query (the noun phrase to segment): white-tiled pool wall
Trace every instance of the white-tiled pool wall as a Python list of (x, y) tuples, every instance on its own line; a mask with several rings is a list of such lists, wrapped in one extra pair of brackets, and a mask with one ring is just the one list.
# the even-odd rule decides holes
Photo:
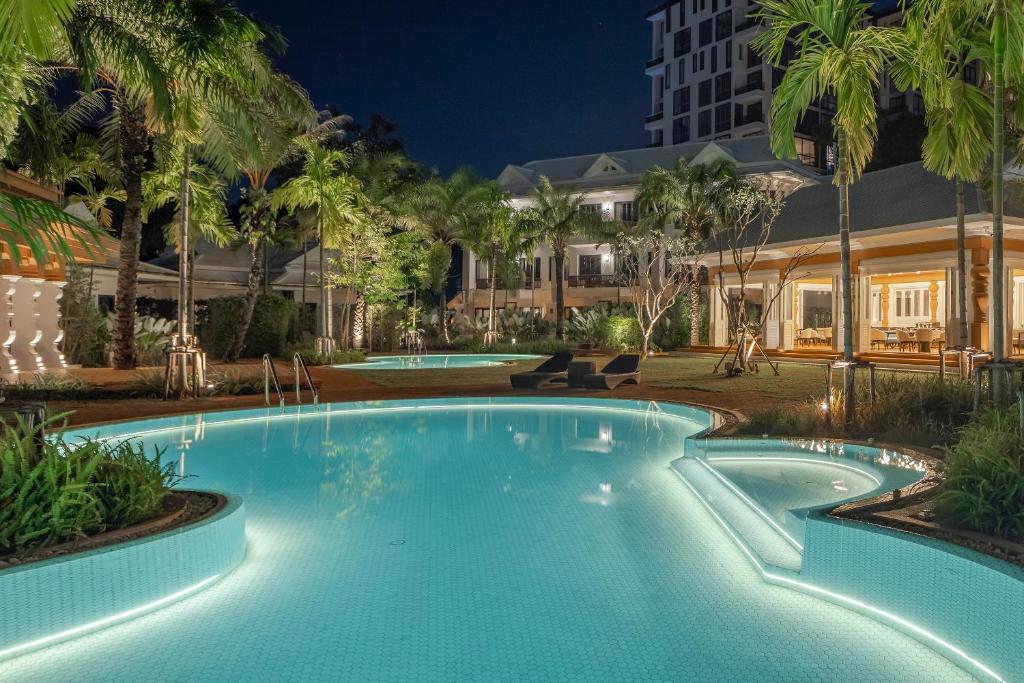
[(225, 506), (207, 520), (156, 535), (82, 553), (59, 557), (0, 571), (0, 661), (133, 617), (201, 589), (228, 573), (242, 561), (246, 553), (244, 504), (240, 498), (229, 495)]

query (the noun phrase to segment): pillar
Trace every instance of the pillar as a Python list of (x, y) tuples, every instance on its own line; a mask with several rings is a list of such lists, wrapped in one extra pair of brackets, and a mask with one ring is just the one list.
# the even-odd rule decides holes
[(17, 333), (15, 326), (15, 306), (14, 299), (17, 283), (22, 277), (14, 275), (4, 275), (0, 281), (0, 293), (2, 293), (2, 304), (4, 312), (2, 325), (4, 326), (0, 337), (0, 374), (16, 374), (19, 370), (19, 365), (12, 349)]
[(842, 299), (842, 280), (840, 276), (833, 276), (831, 290), (832, 312), (832, 350), (842, 352), (843, 348), (843, 327), (842, 316), (843, 312)]
[(716, 283), (709, 286), (709, 344), (714, 347), (725, 347), (728, 343), (728, 316), (722, 299), (720, 286)]
[(865, 351), (871, 348), (870, 340), (871, 318), (871, 276), (862, 273), (854, 276), (854, 285), (855, 297), (853, 302), (855, 323), (854, 330), (854, 351)]
[[(780, 308), (781, 302), (776, 300), (772, 305), (764, 322), (762, 335), (764, 347), (768, 349), (778, 350), (783, 348), (780, 326)], [(762, 282), (762, 305), (767, 306), (773, 299), (778, 291), (778, 282)]]
[(889, 327), (889, 313), (890, 293), (889, 284), (886, 283), (881, 285), (880, 299), (882, 319), (882, 327)]
[(59, 302), (63, 294), (63, 289), (67, 282), (59, 281), (45, 281), (40, 285), (41, 293), (39, 300), (39, 326), (42, 336), (36, 348), (46, 367), (51, 370), (66, 368), (67, 364), (60, 347), (64, 334), (60, 324), (61, 316)]
[(776, 304), (779, 313), (780, 329), (780, 349), (789, 350), (794, 349), (796, 331), (795, 314), (796, 308), (795, 304), (796, 286), (792, 283), (785, 285)]
[(930, 322), (934, 323), (938, 322), (938, 299), (939, 287), (937, 281), (931, 281), (928, 288), (929, 298)]
[(990, 349), (988, 315), (989, 317), (989, 283), (990, 269), (988, 261), (988, 251), (984, 249), (973, 249), (970, 255), (970, 291), (971, 301), (968, 309), (972, 319), (970, 327), (970, 344), (976, 347)]
[(46, 365), (36, 348), (41, 339), (39, 300), (42, 293), (41, 286), (45, 281), (39, 278), (22, 278), (17, 283), (13, 297), (14, 307), (13, 322), (14, 320), (15, 337), (11, 347), (20, 371), (30, 373), (47, 371)]

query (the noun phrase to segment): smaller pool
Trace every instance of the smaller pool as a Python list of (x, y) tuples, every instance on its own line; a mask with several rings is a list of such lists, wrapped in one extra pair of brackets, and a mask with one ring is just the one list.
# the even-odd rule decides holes
[(467, 368), (496, 366), (515, 361), (537, 359), (543, 357), (531, 354), (459, 354), (439, 355), (404, 355), (373, 357), (363, 362), (331, 366), (348, 370), (399, 370), (432, 369)]

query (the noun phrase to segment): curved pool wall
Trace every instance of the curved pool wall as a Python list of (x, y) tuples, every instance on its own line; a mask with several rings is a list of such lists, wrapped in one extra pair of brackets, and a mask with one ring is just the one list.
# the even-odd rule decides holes
[(538, 360), (545, 356), (533, 354), (426, 354), (422, 355), (401, 355), (369, 357), (365, 361), (331, 366), (339, 369), (377, 371), (440, 369), (450, 369), (494, 367), (517, 361)]
[[(767, 581), (815, 595), (890, 624), (946, 656), (975, 675), (994, 680), (1024, 681), (1024, 661), (1021, 657), (1021, 616), (1024, 611), (1024, 569), (960, 546), (901, 531), (829, 516), (829, 512), (845, 502), (876, 496), (909, 486), (924, 477), (925, 464), (899, 451), (825, 440), (783, 439), (694, 438), (687, 440), (684, 456), (671, 465)], [(780, 502), (759, 494), (757, 481), (744, 481), (734, 470), (725, 475), (719, 468), (721, 463), (742, 467), (743, 462), (778, 464), (780, 471), (787, 467), (786, 460), (811, 462), (834, 471), (838, 478), (855, 472), (878, 482), (873, 490), (847, 498), (840, 492), (825, 503), (788, 508), (783, 519), (778, 514)]]
[(238, 496), (226, 495), (227, 503), (213, 515), (205, 520), (148, 537), (0, 571), (0, 662), (135, 617), (196, 593), (230, 572), (242, 561), (246, 553), (244, 504)]

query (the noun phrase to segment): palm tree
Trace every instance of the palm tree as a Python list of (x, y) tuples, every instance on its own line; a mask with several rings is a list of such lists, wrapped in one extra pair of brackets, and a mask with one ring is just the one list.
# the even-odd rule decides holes
[[(853, 364), (853, 322), (850, 230), (849, 186), (861, 172), (870, 158), (878, 132), (874, 92), (883, 69), (889, 60), (899, 58), (904, 52), (902, 33), (897, 28), (866, 25), (868, 5), (856, 0), (762, 0), (762, 13), (767, 29), (751, 43), (777, 66), (788, 56), (790, 39), (800, 48), (788, 65), (785, 76), (774, 92), (771, 114), (770, 133), (773, 151), (781, 157), (796, 158), (795, 131), (797, 125), (810, 106), (824, 96), (834, 95), (837, 106), (833, 122), (836, 141), (836, 169), (835, 182), (838, 187), (842, 296), (843, 360)], [(850, 368), (845, 372), (844, 399), (846, 420), (851, 420), (855, 412), (853, 373)]]
[[(479, 205), (491, 191), (490, 185), (469, 169), (458, 169), (446, 180), (438, 176), (432, 177), (423, 183), (411, 187), (403, 198), (403, 212), (408, 223), (422, 231), (426, 240), (442, 244), (450, 263), (452, 247), (456, 244), (462, 226), (466, 225), (466, 217), (474, 214), (478, 209)], [(438, 312), (442, 335), (445, 341), (449, 341), (446, 312), (447, 304), (445, 293), (448, 281), (448, 272), (435, 283), (434, 293), (438, 299)]]
[(533, 211), (518, 210), (508, 203), (503, 191), (494, 183), (490, 183), (490, 192), (481, 202), (477, 211), (467, 222), (460, 234), (460, 242), (478, 256), (486, 260), (488, 267), (489, 310), (488, 330), (485, 337), (485, 343), (495, 343), (498, 339), (496, 308), (496, 292), (499, 272), (508, 283), (514, 281), (518, 275), (517, 257), (523, 253), (532, 253), (539, 235), (539, 224)]
[[(641, 179), (636, 198), (639, 215), (655, 229), (663, 232), (670, 226), (675, 225), (691, 240), (697, 243), (705, 241), (710, 237), (722, 211), (723, 200), (739, 180), (735, 165), (726, 159), (706, 164), (691, 164), (681, 158), (673, 171), (656, 166), (645, 172)], [(700, 268), (698, 264), (691, 269), (689, 283), (691, 346), (699, 345), (700, 315)]]
[(963, 349), (969, 345), (966, 284), (967, 280), (964, 183), (978, 181), (989, 155), (993, 115), (991, 102), (983, 89), (965, 79), (967, 60), (985, 29), (978, 17), (957, 6), (950, 9), (945, 21), (934, 20), (941, 9), (937, 3), (926, 1), (912, 4), (907, 11), (904, 24), (912, 49), (909, 63), (893, 65), (893, 77), (902, 90), (912, 85), (920, 91), (926, 107), (927, 132), (923, 145), (923, 160), (926, 168), (955, 180), (956, 193), (958, 296), (957, 317), (959, 321), (958, 346)]
[(531, 196), (536, 204), (536, 219), (539, 225), (539, 233), (552, 250), (554, 264), (556, 323), (555, 330), (557, 339), (564, 339), (564, 266), (570, 240), (575, 237), (605, 238), (611, 235), (612, 231), (601, 215), (580, 210), (585, 201), (585, 195), (574, 190), (554, 187), (547, 177), (542, 176), (531, 192)]
[(336, 244), (342, 231), (363, 221), (364, 217), (358, 207), (363, 201), (360, 182), (347, 172), (352, 158), (347, 152), (327, 148), (312, 140), (303, 140), (300, 145), (304, 156), (302, 172), (271, 193), (269, 204), (271, 211), (305, 209), (314, 209), (317, 218), (319, 251), (319, 274), (320, 286), (318, 351), (325, 355), (331, 354), (335, 347), (334, 340), (330, 337), (331, 323), (328, 307), (328, 289), (330, 285), (326, 265), (326, 251)]

